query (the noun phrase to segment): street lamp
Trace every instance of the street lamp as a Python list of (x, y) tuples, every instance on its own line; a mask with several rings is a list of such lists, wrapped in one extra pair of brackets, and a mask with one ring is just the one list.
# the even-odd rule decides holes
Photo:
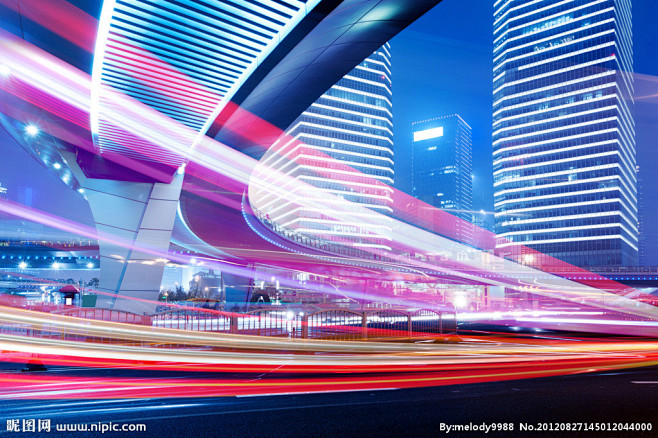
[(39, 129), (36, 125), (30, 124), (25, 127), (25, 132), (28, 136), (33, 137), (34, 137), (39, 134), (40, 130)]

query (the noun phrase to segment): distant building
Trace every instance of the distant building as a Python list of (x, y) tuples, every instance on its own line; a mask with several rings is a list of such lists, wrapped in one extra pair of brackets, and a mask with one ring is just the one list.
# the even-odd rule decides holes
[(478, 227), (490, 232), (494, 232), (494, 225), (491, 219), (491, 213), (487, 214), (484, 210), (479, 212), (473, 212), (471, 222)]
[[(433, 206), (444, 210), (461, 219), (472, 222), (473, 218), (472, 169), (472, 145), (471, 128), (458, 114), (416, 122), (412, 124), (413, 137), (412, 152), (412, 196)], [(472, 227), (458, 227), (454, 237), (462, 242), (471, 243), (472, 237)]]
[(199, 271), (193, 276), (189, 284), (189, 295), (198, 298), (206, 298), (223, 300), (225, 299), (223, 291), (221, 274), (216, 275), (211, 268), (210, 272)]
[(511, 1), (497, 0), (494, 4), (493, 137), (494, 195), (498, 251), (511, 253), (514, 247), (525, 246), (577, 266), (608, 265), (638, 265), (638, 203), (636, 189), (636, 153), (633, 111), (633, 56), (630, 0), (519, 0)]

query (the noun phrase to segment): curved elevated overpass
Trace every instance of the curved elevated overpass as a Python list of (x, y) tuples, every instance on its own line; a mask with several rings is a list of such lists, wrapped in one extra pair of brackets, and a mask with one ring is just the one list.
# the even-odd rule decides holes
[[(50, 136), (50, 145), (40, 141), (39, 148), (59, 152), (71, 171), (67, 182), (86, 194), (98, 230), (133, 243), (133, 248), (106, 241), (99, 242), (101, 261), (101, 290), (113, 296), (101, 305), (118, 308), (136, 306), (130, 298), (156, 297), (163, 269), (162, 263), (148, 264), (153, 256), (139, 248), (168, 250), (182, 186), (194, 186), (201, 190), (184, 192), (180, 209), (189, 228), (202, 240), (225, 249), (221, 236), (230, 235), (241, 241), (240, 250), (233, 248), (228, 254), (241, 259), (249, 249), (276, 250), (283, 259), (305, 260), (303, 255), (287, 251), (262, 239), (245, 221), (241, 211), (201, 202), (199, 191), (221, 195), (223, 174), (199, 180), (193, 168), (204, 163), (189, 163), (185, 182), (178, 171), (207, 133), (230, 147), (257, 159), (267, 147), (273, 131), (257, 129), (256, 123), (283, 129), (330, 86), (380, 46), (441, 0), (286, 0), (170, 2), (155, 0), (104, 1), (101, 9), (84, 3), (62, 3), (56, 13), (89, 33), (72, 36), (45, 19), (34, 5), (9, 11), (15, 24), (14, 34), (81, 69), (80, 77), (91, 72), (88, 90), (91, 99), (88, 107), (90, 137), (85, 138), (84, 123), (75, 123), (60, 114), (54, 114), (59, 127), (77, 134), (73, 137)], [(232, 181), (231, 193), (224, 195), (239, 205), (248, 181)], [(47, 110), (52, 108), (29, 101), (26, 110)], [(221, 217), (224, 231), (204, 225)], [(169, 120), (167, 134), (159, 133), (157, 127), (162, 120)], [(19, 32), (23, 19), (31, 30), (26, 37)], [(93, 64), (90, 72), (86, 62), (93, 46)], [(96, 39), (93, 45), (88, 41), (92, 30)], [(23, 143), (33, 153), (35, 144)], [(51, 168), (53, 157), (43, 162)], [(310, 249), (300, 246), (299, 253)]]

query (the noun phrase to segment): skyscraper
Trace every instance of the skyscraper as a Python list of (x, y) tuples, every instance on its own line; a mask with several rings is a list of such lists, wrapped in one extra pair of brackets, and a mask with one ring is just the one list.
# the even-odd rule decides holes
[[(473, 199), (472, 192), (472, 150), (471, 127), (457, 114), (412, 123), (413, 138), (412, 153), (412, 196), (433, 206), (439, 208), (467, 221), (472, 222)], [(454, 238), (466, 243), (471, 243), (472, 227), (457, 227)]]
[(633, 112), (633, 56), (630, 0), (498, 0), (494, 2), (493, 153), (497, 248), (503, 253), (520, 244), (578, 266), (607, 265), (636, 265), (638, 257), (636, 158)]
[(298, 240), (314, 243), (332, 241), (355, 248), (374, 248), (380, 250), (390, 250), (392, 228), (390, 219), (386, 216), (392, 212), (393, 154), (391, 66), (388, 42), (335, 84), (294, 121), (286, 132), (261, 161), (298, 181), (310, 184), (318, 189), (312, 196), (349, 214), (351, 220), (341, 220), (328, 212), (305, 205), (300, 205), (278, 196), (262, 192), (252, 197), (252, 203), (268, 221), (276, 225), (279, 230)]

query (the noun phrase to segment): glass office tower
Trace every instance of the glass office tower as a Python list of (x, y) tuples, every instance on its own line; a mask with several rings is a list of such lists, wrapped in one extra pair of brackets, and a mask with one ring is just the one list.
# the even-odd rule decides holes
[[(499, 0), (494, 3), (493, 146), (497, 248), (503, 255), (521, 244), (577, 266), (609, 265), (636, 265), (638, 261), (638, 221), (636, 183), (636, 157), (633, 112), (633, 56), (630, 0)], [(547, 258), (537, 263), (551, 264)]]
[[(413, 138), (412, 153), (412, 194), (415, 198), (441, 209), (469, 222), (473, 221), (472, 168), (472, 144), (471, 127), (457, 114), (412, 123)], [(472, 228), (456, 221), (455, 238), (463, 243), (472, 243)]]
[[(293, 122), (283, 137), (279, 139), (262, 159), (262, 163), (292, 178), (287, 184), (297, 181), (309, 184), (318, 189), (305, 198), (311, 205), (301, 204), (277, 195), (262, 193), (252, 195), (252, 205), (259, 209), (259, 214), (291, 238), (318, 246), (318, 242), (332, 242), (358, 249), (390, 250), (392, 228), (389, 216), (392, 212), (393, 158), (391, 63), (388, 42), (335, 84)], [(321, 200), (326, 205), (335, 206), (335, 212), (313, 207), (313, 200)]]

